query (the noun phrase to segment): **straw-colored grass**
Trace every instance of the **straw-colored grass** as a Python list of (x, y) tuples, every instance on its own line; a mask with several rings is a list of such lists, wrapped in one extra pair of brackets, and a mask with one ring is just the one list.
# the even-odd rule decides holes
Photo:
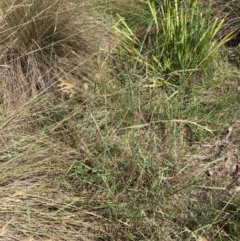
[[(213, 39), (216, 53), (207, 66), (192, 66), (192, 75), (186, 75), (182, 69), (172, 69), (169, 73), (155, 65), (155, 72), (151, 70), (150, 61), (155, 50), (161, 51), (165, 44), (160, 37), (157, 45), (153, 44), (154, 30), (150, 10), (146, 2), (138, 0), (117, 2), (113, 0), (109, 1), (12, 0), (1, 2), (0, 33), (0, 72), (1, 76), (0, 119), (0, 240), (56, 241), (147, 240), (153, 241), (194, 240), (198, 241), (221, 240), (239, 240), (239, 214), (238, 169), (240, 131), (239, 120), (239, 68), (227, 59), (228, 53), (238, 51), (219, 44), (218, 36)], [(134, 34), (124, 36), (123, 25)], [(125, 41), (134, 37), (138, 38), (138, 43)], [(173, 54), (169, 49), (165, 49), (167, 57)], [(126, 55), (126, 50), (134, 50), (133, 54)], [(155, 27), (162, 28), (160, 23), (155, 22)], [(218, 9), (219, 16), (226, 10)], [(176, 77), (180, 82), (171, 82)], [(204, 35), (204, 22), (201, 30)], [(159, 6), (155, 0), (156, 11)], [(211, 40), (207, 46), (213, 46)]]

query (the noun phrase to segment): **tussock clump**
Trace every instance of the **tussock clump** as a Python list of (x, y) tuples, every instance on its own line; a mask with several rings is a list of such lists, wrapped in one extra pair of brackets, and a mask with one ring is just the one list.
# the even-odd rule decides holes
[[(98, 14), (93, 18), (93, 10), (91, 10), (89, 3), (80, 3), (80, 4), (55, 0), (39, 1), (13, 0), (11, 1), (2, 1), (0, 7), (2, 11), (0, 33), (0, 72), (2, 77), (1, 84), (1, 102), (8, 108), (15, 107), (27, 103), (31, 98), (47, 92), (53, 94), (58, 84), (67, 83), (70, 81), (72, 85), (78, 85), (76, 89), (79, 90), (84, 83), (89, 80), (93, 69), (97, 70), (96, 54), (107, 30), (107, 28), (99, 18)], [(91, 17), (88, 17), (89, 11), (91, 12)], [(75, 83), (71, 82), (73, 79)]]

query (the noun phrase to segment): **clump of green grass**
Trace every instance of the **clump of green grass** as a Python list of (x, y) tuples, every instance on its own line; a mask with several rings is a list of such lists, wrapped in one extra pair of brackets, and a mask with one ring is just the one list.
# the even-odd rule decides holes
[[(212, 18), (211, 13), (211, 9), (204, 13), (196, 2), (198, 1), (180, 2), (165, 0), (162, 5), (155, 4), (155, 1), (147, 1), (149, 15), (147, 20), (145, 20), (148, 25), (145, 32), (139, 37), (131, 28), (132, 24), (128, 24), (120, 15), (121, 26), (117, 28), (124, 41), (123, 48), (123, 52), (131, 59), (136, 62), (141, 70), (145, 69), (145, 74), (155, 76), (174, 72), (178, 75), (182, 75), (184, 80), (193, 73), (205, 67), (217, 57), (219, 47), (230, 38), (232, 33), (228, 33), (220, 41), (215, 38), (223, 25), (225, 19)], [(164, 81), (159, 80), (159, 85)], [(168, 84), (167, 80), (164, 84)], [(143, 19), (138, 22), (143, 22)], [(143, 18), (147, 15), (143, 15)]]

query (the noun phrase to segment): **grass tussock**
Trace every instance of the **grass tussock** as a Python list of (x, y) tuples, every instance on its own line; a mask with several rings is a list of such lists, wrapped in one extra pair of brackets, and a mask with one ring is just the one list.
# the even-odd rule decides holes
[[(94, 9), (89, 10), (89, 3), (67, 3), (60, 1), (22, 1), (2, 1), (1, 6), (2, 13), (1, 20), (1, 40), (0, 49), (1, 53), (2, 89), (2, 95), (1, 99), (4, 105), (15, 107), (26, 103), (30, 98), (35, 97), (47, 92), (55, 98), (53, 93), (57, 86), (68, 94), (72, 94), (75, 92), (84, 92), (85, 86), (93, 85), (90, 80), (97, 72), (90, 69), (98, 70), (98, 64), (96, 54), (101, 46), (107, 47), (106, 36), (108, 35), (109, 29)], [(88, 11), (94, 12), (95, 19), (84, 13)]]
[[(107, 2), (103, 1), (42, 1), (13, 0), (1, 2), (0, 35), (1, 110), (0, 127), (0, 169), (2, 174), (0, 178), (1, 201), (0, 240), (81, 240), (85, 241), (116, 240), (201, 240), (239, 240), (239, 216), (238, 167), (240, 126), (239, 121), (239, 71), (236, 56), (233, 61), (228, 55), (237, 56), (238, 48), (228, 45), (234, 36), (227, 18), (222, 13), (229, 9), (228, 17), (234, 13), (227, 3), (208, 6), (200, 1), (181, 1), (177, 3), (167, 0), (160, 4), (156, 1)], [(212, 10), (219, 14), (220, 20), (212, 15)]]

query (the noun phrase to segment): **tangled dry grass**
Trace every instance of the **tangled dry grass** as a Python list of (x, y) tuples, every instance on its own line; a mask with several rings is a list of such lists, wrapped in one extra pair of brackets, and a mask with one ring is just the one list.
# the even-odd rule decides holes
[[(2, 86), (1, 101), (7, 109), (15, 108), (24, 104), (29, 100), (47, 92), (52, 94), (52, 98), (57, 98), (53, 94), (58, 84), (63, 92), (65, 89), (67, 93), (77, 91), (84, 91), (83, 87), (85, 82), (89, 85), (93, 86), (91, 78), (98, 73), (99, 54), (100, 49), (105, 49), (110, 42), (110, 26), (108, 26), (102, 16), (95, 11), (90, 9), (89, 3), (85, 2), (79, 4), (69, 3), (61, 3), (61, 1), (39, 1), (38, 3), (32, 2), (29, 4), (25, 1), (20, 0), (18, 1), (3, 1), (1, 4), (2, 13), (1, 18), (1, 42), (0, 46), (1, 58), (0, 62), (1, 66)], [(92, 17), (90, 12), (94, 12)]]
[[(61, 114), (52, 114), (53, 106), (58, 104), (55, 110), (70, 114), (72, 108), (64, 101), (75, 96), (73, 103), (80, 105), (82, 95), (95, 85), (94, 80), (98, 74), (99, 79), (103, 61), (99, 58), (105, 58), (106, 47), (110, 48), (111, 32), (110, 26), (102, 16), (93, 8), (89, 2), (78, 3), (57, 1), (1, 1), (0, 49), (1, 95), (1, 174), (1, 201), (0, 240), (95, 240), (88, 228), (98, 225), (93, 225), (96, 214), (90, 212), (81, 206), (81, 201), (87, 202), (85, 197), (75, 196), (67, 182), (63, 184), (66, 172), (78, 155), (78, 151), (69, 147), (58, 139), (62, 132), (55, 133), (55, 138), (51, 138), (42, 128), (48, 119), (50, 123), (50, 132), (54, 129), (63, 130), (60, 124), (55, 123), (62, 118)], [(93, 218), (91, 222), (84, 220), (89, 216)]]
[[(134, 8), (136, 2), (136, 14), (142, 13), (141, 6), (147, 6), (144, 1), (119, 2), (113, 1), (108, 7), (105, 1), (70, 1), (50, 0), (42, 1), (12, 0), (1, 2), (0, 31), (0, 111), (0, 240), (43, 241), (159, 240), (197, 240), (231, 236), (237, 226), (238, 214), (237, 201), (231, 202), (240, 195), (225, 189), (232, 180), (231, 174), (238, 161), (239, 151), (239, 103), (239, 70), (220, 59), (214, 66), (192, 76), (191, 93), (188, 87), (181, 86), (177, 89), (167, 86), (152, 88), (145, 85), (148, 80), (163, 78), (158, 76), (140, 76), (146, 70), (138, 69), (135, 64), (127, 65), (133, 61), (123, 57), (116, 47), (122, 41), (115, 34), (114, 27), (119, 21), (111, 15), (119, 8), (131, 19), (125, 6)], [(146, 26), (140, 24), (136, 28), (136, 33)], [(216, 203), (214, 197), (220, 197)], [(231, 126), (231, 133), (226, 131)], [(231, 211), (227, 208), (231, 205)]]

